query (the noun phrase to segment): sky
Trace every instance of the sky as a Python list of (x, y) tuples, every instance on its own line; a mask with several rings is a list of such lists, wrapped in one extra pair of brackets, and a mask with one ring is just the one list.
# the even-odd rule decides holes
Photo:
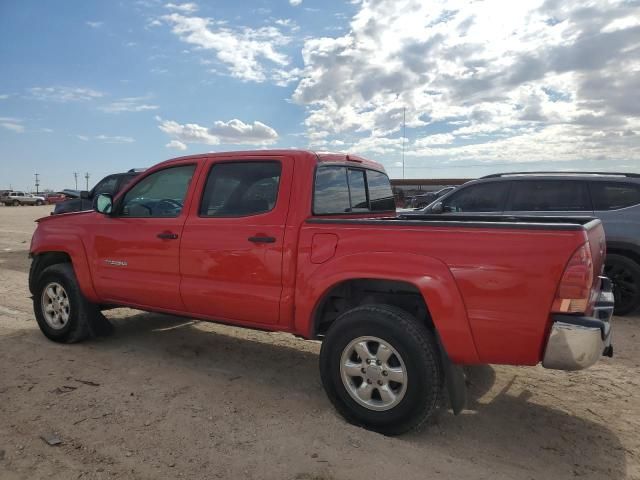
[(74, 188), (74, 171), (79, 174), (79, 187), (85, 187), (84, 173), (89, 173), (89, 188), (106, 174), (149, 166), (172, 157), (197, 153), (270, 148), (298, 148), (356, 153), (381, 162), (392, 178), (403, 178), (412, 178), (469, 178), (498, 172), (549, 169), (640, 172), (640, 1), (504, 0), (431, 1), (421, 0), (278, 0), (171, 2), (160, 0), (103, 1), (73, 0), (62, 2), (4, 0), (0, 4), (0, 188), (33, 189), (35, 172), (40, 175), (40, 188)]

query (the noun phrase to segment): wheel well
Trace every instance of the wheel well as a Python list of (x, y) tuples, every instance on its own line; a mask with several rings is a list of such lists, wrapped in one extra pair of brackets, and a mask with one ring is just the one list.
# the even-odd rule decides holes
[(640, 253), (634, 251), (629, 249), (625, 249), (624, 247), (607, 247), (607, 253), (620, 255), (622, 256), (626, 256), (640, 265)]
[(388, 304), (401, 308), (425, 323), (430, 329), (434, 328), (428, 308), (424, 299), (417, 287), (411, 283), (392, 280), (370, 279), (352, 279), (338, 284), (331, 288), (324, 296), (316, 308), (313, 319), (314, 325), (312, 337), (316, 338), (323, 337), (328, 331), (338, 317), (344, 312), (361, 305), (370, 304)]
[(72, 263), (71, 257), (65, 252), (46, 252), (34, 256), (32, 260), (29, 276), (29, 288), (31, 293), (33, 294), (37, 280), (43, 270), (52, 265), (63, 263)]

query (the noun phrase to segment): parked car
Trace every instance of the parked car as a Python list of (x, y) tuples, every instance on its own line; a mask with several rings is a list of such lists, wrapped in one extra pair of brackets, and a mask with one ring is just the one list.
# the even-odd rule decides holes
[(104, 306), (126, 306), (258, 329), (286, 332), (309, 339), (321, 339), (320, 374), (329, 399), (348, 421), (387, 434), (398, 434), (419, 426), (430, 416), (445, 384), (455, 413), (463, 408), (466, 389), (461, 365), (485, 363), (534, 365), (540, 362), (547, 368), (574, 370), (590, 366), (604, 354), (611, 355), (612, 296), (609, 281), (599, 276), (604, 258), (604, 231), (598, 218), (440, 217), (410, 220), (397, 217), (390, 182), (381, 165), (352, 155), (284, 150), (191, 155), (161, 163), (147, 171), (116, 195), (100, 194), (95, 201), (96, 210), (40, 219), (32, 239), (29, 282), (37, 321), (44, 335), (55, 342), (77, 342), (89, 336), (105, 322), (99, 311)]
[(436, 199), (441, 197), (456, 188), (456, 186), (448, 186), (434, 192), (427, 192), (427, 193), (414, 196), (411, 204), (413, 208), (423, 208), (430, 204)]
[(553, 172), (518, 172), (491, 175), (467, 183), (454, 192), (447, 194), (418, 213), (423, 214), (508, 215), (572, 215), (595, 216), (601, 219), (607, 235), (607, 259), (605, 265), (605, 274), (613, 280), (617, 315), (625, 315), (640, 307), (640, 174), (625, 173)]
[(62, 193), (46, 193), (48, 194), (44, 194), (45, 202), (48, 204), (56, 204), (65, 201), (68, 197)]
[(134, 178), (144, 171), (144, 169), (131, 169), (127, 172), (109, 175), (100, 180), (90, 191), (81, 191), (65, 190), (63, 191), (69, 199), (57, 204), (52, 213), (54, 215), (73, 212), (91, 210), (93, 209), (93, 202), (97, 195), (104, 193), (115, 194), (118, 192)]
[(45, 197), (33, 195), (22, 191), (9, 191), (4, 194), (0, 199), (0, 203), (1, 202), (8, 206), (33, 205), (41, 205), (45, 204)]

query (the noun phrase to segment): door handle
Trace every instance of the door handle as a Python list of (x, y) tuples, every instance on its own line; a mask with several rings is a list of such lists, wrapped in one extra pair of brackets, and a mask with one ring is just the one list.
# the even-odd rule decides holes
[(253, 243), (275, 243), (276, 239), (275, 237), (265, 236), (252, 236), (248, 238), (248, 242), (249, 241)]
[(164, 240), (165, 239), (169, 240), (176, 239), (178, 238), (178, 234), (170, 232), (162, 232), (157, 234), (157, 237)]

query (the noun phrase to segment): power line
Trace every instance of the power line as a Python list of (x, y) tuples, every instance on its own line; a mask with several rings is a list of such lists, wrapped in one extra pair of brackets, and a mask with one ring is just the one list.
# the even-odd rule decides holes
[(85, 174), (86, 184), (86, 190), (88, 191), (89, 189), (88, 184), (89, 186), (89, 181), (90, 175), (87, 171)]
[(72, 174), (74, 175), (75, 183), (75, 190), (78, 190), (78, 174), (79, 173), (75, 172)]

